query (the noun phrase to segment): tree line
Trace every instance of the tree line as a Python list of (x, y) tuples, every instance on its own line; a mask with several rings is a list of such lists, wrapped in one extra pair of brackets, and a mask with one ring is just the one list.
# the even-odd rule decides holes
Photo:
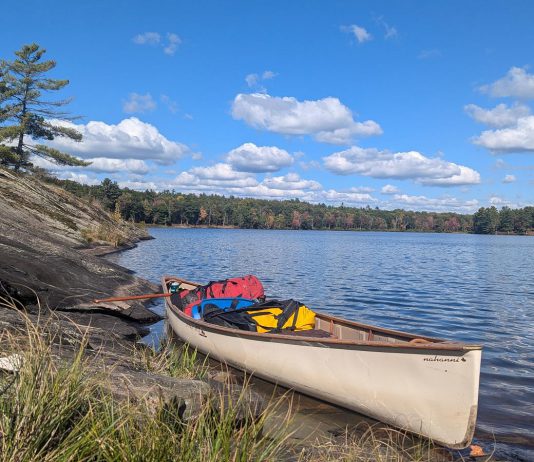
[(473, 216), (473, 232), (479, 234), (494, 234), (498, 233), (505, 234), (530, 234), (534, 233), (534, 207), (530, 206), (519, 209), (512, 209), (508, 207), (503, 207), (499, 210), (493, 206), (486, 208), (480, 208)]
[(307, 203), (298, 199), (284, 200), (272, 200), (215, 195), (182, 193), (174, 191), (157, 192), (149, 190), (142, 192), (119, 187), (117, 183), (107, 178), (98, 185), (83, 185), (73, 181), (47, 177), (48, 179), (80, 197), (100, 203), (106, 210), (120, 215), (125, 220), (152, 225), (170, 225), (247, 228), (252, 229), (357, 230), (443, 232), (455, 232), (489, 234), (501, 233), (520, 234), (534, 232), (534, 207), (513, 210), (505, 207), (499, 211), (494, 207), (482, 208), (473, 215), (448, 212), (430, 212), (408, 211), (402, 209), (384, 210), (367, 206), (362, 208)]

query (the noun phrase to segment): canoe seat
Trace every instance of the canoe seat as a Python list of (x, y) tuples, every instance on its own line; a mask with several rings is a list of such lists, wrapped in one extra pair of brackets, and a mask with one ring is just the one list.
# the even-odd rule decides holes
[(334, 338), (335, 336), (331, 334), (330, 333), (320, 329), (310, 329), (312, 330), (292, 331), (287, 331), (282, 332), (283, 335), (287, 335), (303, 337), (324, 338)]

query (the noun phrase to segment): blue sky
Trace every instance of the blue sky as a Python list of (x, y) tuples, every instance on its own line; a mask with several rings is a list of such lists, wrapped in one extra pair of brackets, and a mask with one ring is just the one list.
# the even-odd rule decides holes
[[(59, 62), (53, 76), (71, 80), (64, 93), (75, 98), (68, 109), (84, 117), (74, 122), (85, 136), (80, 145), (56, 139), (53, 145), (93, 162), (89, 168), (58, 168), (39, 161), (62, 177), (95, 184), (107, 176), (130, 188), (214, 193), (249, 197), (288, 198), (345, 205), (467, 212), (489, 205), (518, 207), (533, 204), (534, 178), (534, 3), (530, 1), (154, 1), (79, 1), (49, 1), (44, 8), (39, 1), (12, 2), (0, 19), (0, 58), (11, 59), (22, 44), (36, 42), (47, 49), (47, 56)], [(16, 18), (23, 17), (22, 28)]]

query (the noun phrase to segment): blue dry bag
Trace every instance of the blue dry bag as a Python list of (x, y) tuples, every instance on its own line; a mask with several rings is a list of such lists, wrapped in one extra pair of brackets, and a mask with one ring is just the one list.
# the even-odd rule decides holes
[(256, 303), (252, 300), (238, 297), (236, 298), (212, 298), (203, 300), (198, 304), (193, 306), (192, 311), (192, 317), (195, 319), (200, 319), (208, 312), (212, 312), (218, 310), (229, 311), (237, 309), (245, 308)]

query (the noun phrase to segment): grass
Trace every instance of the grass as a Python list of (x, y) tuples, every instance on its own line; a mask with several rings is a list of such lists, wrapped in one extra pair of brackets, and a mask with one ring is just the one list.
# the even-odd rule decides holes
[(120, 229), (118, 225), (107, 223), (103, 223), (95, 227), (82, 229), (80, 232), (83, 239), (89, 243), (96, 242), (101, 242), (103, 241), (109, 243), (115, 247), (118, 247), (124, 244), (127, 240), (125, 233)]
[[(271, 411), (270, 405), (261, 414), (246, 409), (245, 394), (236, 401), (226, 399), (226, 391), (215, 392), (206, 401), (199, 414), (186, 420), (175, 403), (159, 401), (154, 411), (154, 403), (138, 399), (117, 400), (106, 386), (111, 372), (95, 373), (95, 359), (86, 357), (84, 340), (67, 362), (58, 358), (57, 347), (48, 341), (43, 329), (28, 322), (26, 332), (23, 336), (2, 332), (0, 336), (1, 357), (24, 350), (19, 371), (13, 374), (0, 372), (0, 462), (69, 461), (233, 461), (239, 462), (279, 460), (279, 454), (284, 451), (284, 432), (279, 428), (267, 432), (263, 424)], [(202, 377), (206, 372), (205, 364), (196, 362), (196, 353), (188, 349), (180, 351), (170, 345), (158, 353), (145, 350), (134, 353), (133, 362), (143, 364), (142, 369), (175, 377)]]
[(135, 357), (143, 369), (150, 372), (177, 378), (204, 379), (207, 375), (209, 370), (207, 356), (201, 361), (196, 350), (186, 345), (181, 346), (175, 344), (166, 338), (157, 350), (150, 348), (140, 348), (135, 351)]
[(346, 432), (335, 440), (305, 448), (301, 453), (299, 462), (429, 462), (444, 462), (453, 460), (452, 453), (442, 448), (436, 446), (429, 441), (425, 441), (414, 438), (402, 431), (384, 427), (380, 424), (373, 425), (362, 424), (350, 433)]

